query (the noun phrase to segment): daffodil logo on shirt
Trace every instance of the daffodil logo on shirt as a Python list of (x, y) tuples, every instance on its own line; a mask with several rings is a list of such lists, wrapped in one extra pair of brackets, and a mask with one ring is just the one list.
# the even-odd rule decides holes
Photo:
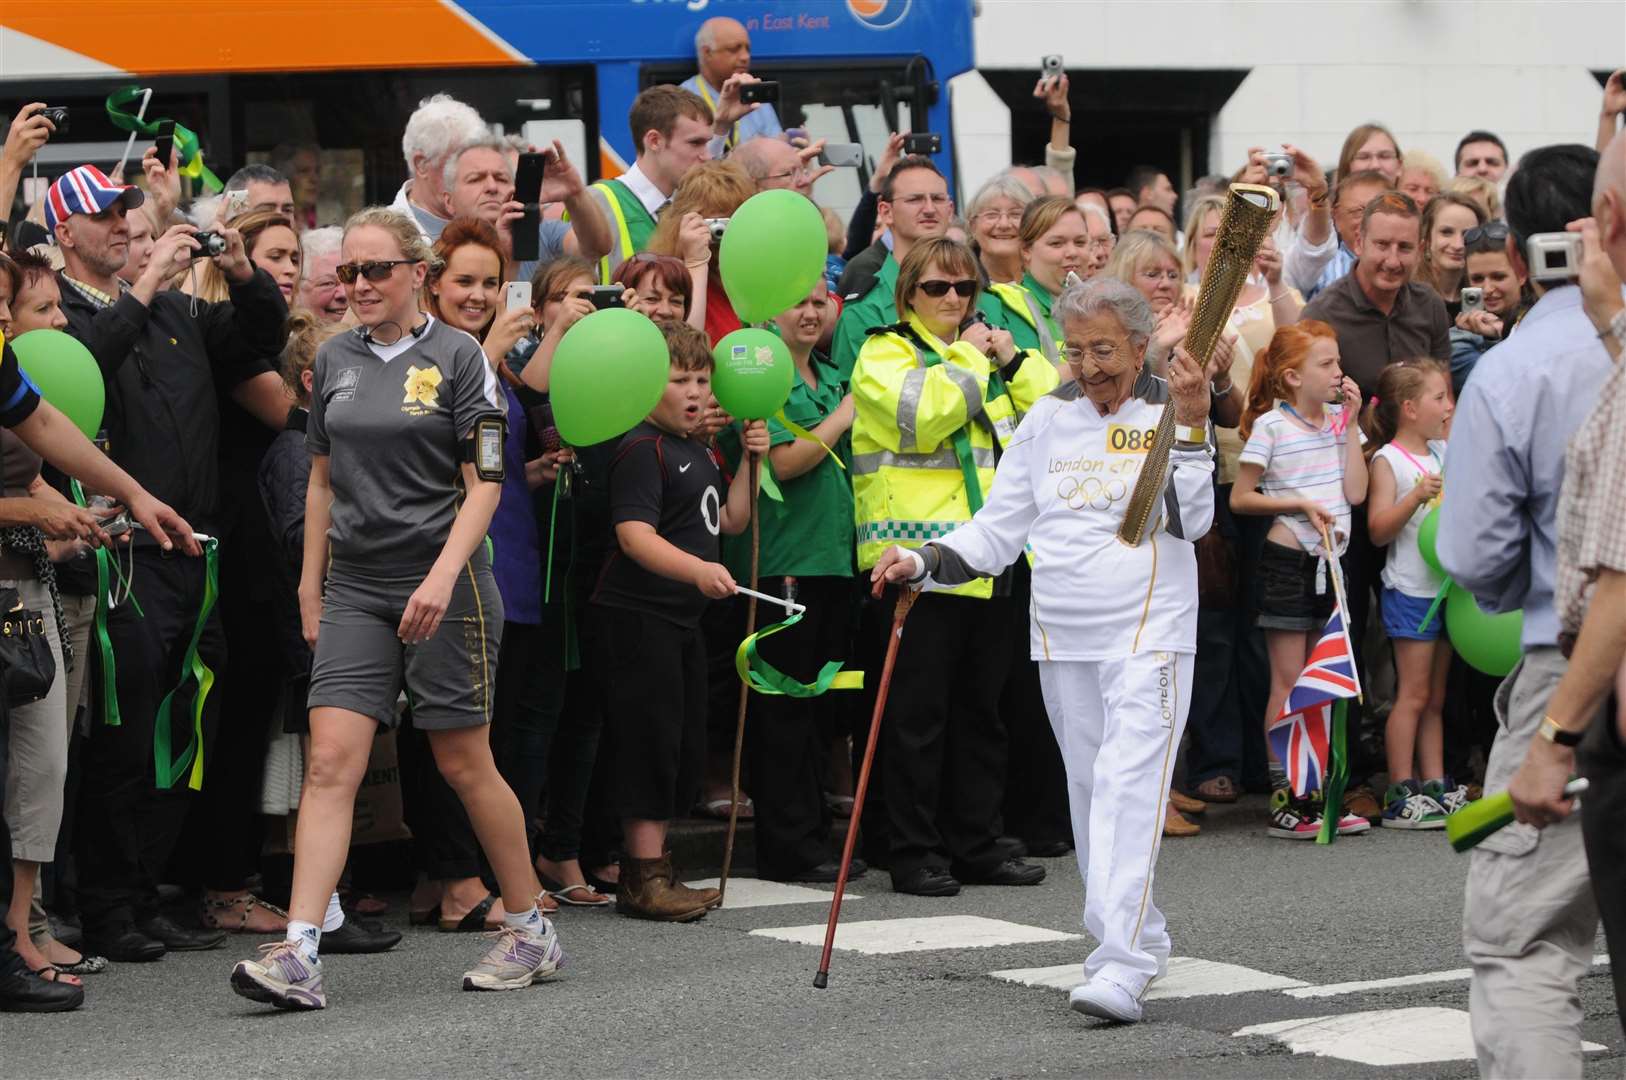
[(409, 415), (427, 415), (428, 411), (438, 409), (438, 388), (443, 378), (438, 367), (432, 366), (422, 369), (414, 365), (409, 367), (404, 385), (405, 393), (402, 411)]

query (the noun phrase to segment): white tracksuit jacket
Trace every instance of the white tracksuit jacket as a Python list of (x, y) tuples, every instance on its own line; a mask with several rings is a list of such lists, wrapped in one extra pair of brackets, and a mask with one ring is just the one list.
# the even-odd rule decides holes
[(1032, 556), (1031, 650), (1034, 660), (1105, 661), (1150, 651), (1194, 653), (1199, 588), (1193, 543), (1210, 529), (1214, 512), (1212, 450), (1172, 451), (1164, 495), (1139, 547), (1126, 547), (1116, 537), (1163, 408), (1171, 407), (1166, 381), (1143, 373), (1129, 401), (1104, 418), (1071, 380), (1037, 403), (1025, 417), (1001, 459), (988, 501), (968, 523), (920, 550), (930, 585), (953, 586), (976, 576), (994, 576), (1010, 565), (1027, 546)]

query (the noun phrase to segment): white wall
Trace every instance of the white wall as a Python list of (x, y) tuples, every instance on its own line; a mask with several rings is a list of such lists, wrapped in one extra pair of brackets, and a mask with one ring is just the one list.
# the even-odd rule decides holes
[[(1373, 119), (1393, 129), (1404, 148), (1427, 150), (1451, 169), (1451, 156), (1462, 133), (1483, 127), (1501, 134), (1514, 158), (1531, 147), (1559, 141), (1593, 142), (1601, 92), (1589, 70), (1626, 66), (1626, 3), (1616, 0), (1249, 0), (983, 0), (975, 27), (978, 68), (1037, 70), (1041, 53), (1061, 51), (1069, 68), (1248, 69), (1249, 75), (1215, 117), (1211, 162), (1197, 162), (1198, 171), (1231, 172), (1242, 163), (1248, 145), (1296, 142), (1330, 168), (1349, 129)], [(981, 95), (966, 95), (977, 106), (956, 121), (956, 130), (974, 134), (999, 128)], [(985, 153), (970, 157), (961, 149), (961, 170), (969, 186), (993, 171)], [(1088, 133), (1074, 129), (1075, 142), (1088, 154)]]

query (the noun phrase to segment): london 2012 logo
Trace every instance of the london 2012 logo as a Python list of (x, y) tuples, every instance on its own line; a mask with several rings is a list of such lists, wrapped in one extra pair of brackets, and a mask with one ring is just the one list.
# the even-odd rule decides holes
[(896, 25), (907, 15), (913, 0), (846, 0), (846, 6), (858, 22), (868, 28), (878, 30), (888, 29)]

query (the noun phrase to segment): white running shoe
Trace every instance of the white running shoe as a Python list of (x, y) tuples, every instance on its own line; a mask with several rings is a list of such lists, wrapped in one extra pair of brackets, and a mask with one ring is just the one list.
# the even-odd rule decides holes
[(523, 989), (556, 973), (565, 964), (565, 956), (554, 928), (548, 919), (540, 918), (541, 931), (506, 927), (485, 935), (497, 939), (481, 961), (463, 976), (463, 990), (499, 991)]
[(1074, 988), (1069, 995), (1069, 1007), (1074, 1011), (1086, 1015), (1120, 1023), (1134, 1023), (1142, 1020), (1143, 1010), (1141, 1002), (1125, 988), (1109, 979), (1097, 978)]

